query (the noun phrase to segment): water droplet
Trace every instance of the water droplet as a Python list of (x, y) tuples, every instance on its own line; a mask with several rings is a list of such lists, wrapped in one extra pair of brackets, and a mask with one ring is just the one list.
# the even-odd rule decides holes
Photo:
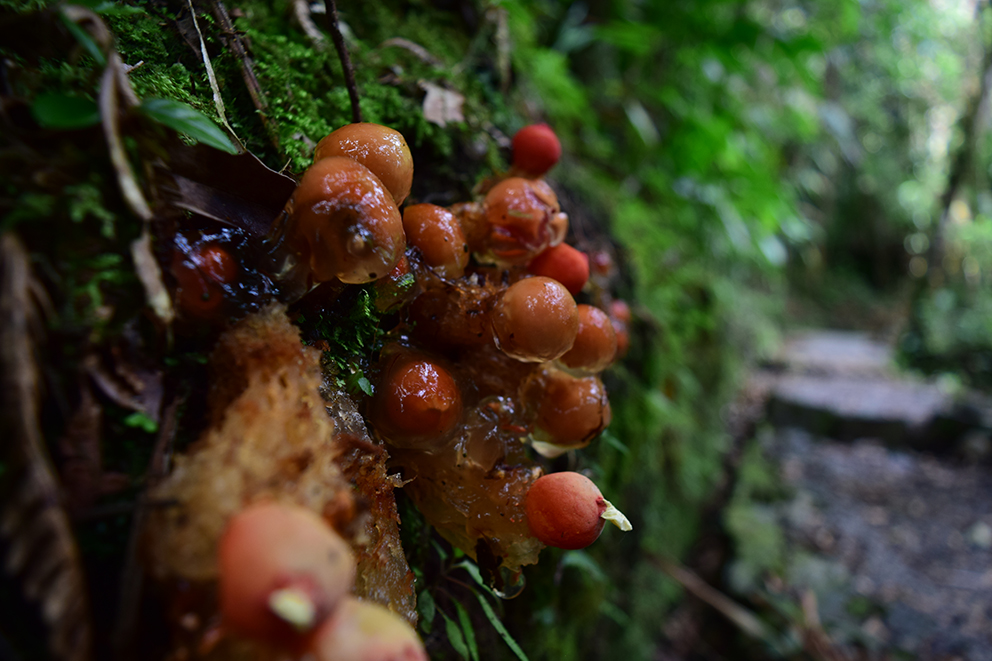
[[(490, 586), (496, 596), (505, 600), (513, 599), (522, 593), (526, 585), (526, 580), (521, 570), (510, 570), (504, 566), (498, 569), (499, 575), (499, 579), (494, 581)], [(501, 587), (497, 588), (497, 583), (502, 583)]]

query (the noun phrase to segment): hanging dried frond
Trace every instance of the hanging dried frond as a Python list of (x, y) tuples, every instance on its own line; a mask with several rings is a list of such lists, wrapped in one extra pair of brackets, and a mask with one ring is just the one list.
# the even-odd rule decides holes
[(69, 661), (84, 661), (91, 658), (92, 632), (80, 557), (48, 455), (45, 449), (39, 423), (39, 376), (36, 364), (33, 338), (37, 337), (40, 324), (36, 286), (31, 275), (27, 253), (15, 236), (7, 234), (0, 237), (0, 387), (0, 437), (5, 440), (1, 458), (6, 466), (0, 499), (0, 532), (9, 544), (3, 568), (19, 579), (25, 596), (38, 604), (50, 633), (49, 645), (54, 658)]

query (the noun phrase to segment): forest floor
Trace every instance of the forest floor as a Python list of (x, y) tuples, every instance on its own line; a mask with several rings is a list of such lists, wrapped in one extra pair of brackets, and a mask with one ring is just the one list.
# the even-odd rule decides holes
[(776, 524), (783, 543), (776, 578), (748, 582), (746, 561), (739, 559), (730, 565), (730, 587), (754, 603), (757, 592), (815, 595), (814, 613), (841, 658), (992, 661), (992, 482), (989, 402), (976, 394), (917, 379), (895, 369), (891, 347), (858, 332), (813, 331), (791, 337), (778, 360), (753, 374), (748, 387), (767, 394), (767, 427), (758, 435), (757, 446), (785, 487), (780, 497), (751, 505), (763, 518)]

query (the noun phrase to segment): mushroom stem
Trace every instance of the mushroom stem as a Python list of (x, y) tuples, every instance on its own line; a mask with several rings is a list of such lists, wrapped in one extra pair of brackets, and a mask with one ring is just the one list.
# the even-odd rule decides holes
[(269, 609), (281, 619), (292, 625), (297, 631), (304, 632), (310, 630), (316, 622), (316, 608), (312, 600), (305, 591), (295, 587), (288, 587), (273, 591), (268, 598)]
[(610, 522), (617, 526), (620, 530), (626, 532), (632, 530), (632, 525), (624, 514), (611, 503), (603, 498), (603, 503), (607, 508), (601, 513), (600, 518)]

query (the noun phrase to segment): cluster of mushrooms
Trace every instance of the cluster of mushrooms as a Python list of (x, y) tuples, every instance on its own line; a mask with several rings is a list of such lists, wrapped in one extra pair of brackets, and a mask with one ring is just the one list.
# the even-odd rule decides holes
[[(426, 203), (397, 208), (409, 194), (413, 173), (411, 155), (400, 133), (375, 124), (352, 124), (330, 134), (317, 145), (314, 163), (301, 180), (270, 240), (285, 249), (278, 280), (293, 288), (332, 280), (359, 284), (413, 273), (417, 285), (407, 294), (404, 318), (380, 357), (375, 389), (366, 416), (375, 436), (389, 444), (392, 461), (410, 483), (404, 488), (441, 534), (474, 557), (491, 561), (494, 568), (512, 571), (535, 561), (542, 544), (578, 549), (594, 541), (606, 519), (628, 524), (579, 473), (562, 474), (534, 489), (541, 472), (527, 458), (527, 447), (549, 458), (587, 445), (609, 424), (611, 414), (605, 386), (597, 375), (617, 357), (617, 333), (607, 312), (574, 300), (589, 278), (589, 257), (564, 242), (569, 220), (543, 176), (559, 159), (562, 147), (547, 125), (531, 125), (518, 132), (513, 139), (513, 166), (507, 176), (486, 183), (477, 200), (446, 208)], [(590, 500), (581, 527), (573, 510), (583, 498)]]
[[(551, 458), (585, 447), (610, 423), (610, 406), (600, 374), (625, 350), (629, 310), (618, 300), (606, 310), (576, 302), (591, 276), (589, 256), (565, 243), (569, 220), (543, 175), (558, 161), (562, 147), (547, 125), (528, 125), (514, 136), (511, 171), (480, 185), (476, 199), (446, 208), (425, 203), (402, 206), (411, 190), (414, 162), (402, 134), (378, 124), (345, 125), (319, 142), (311, 165), (265, 239), (261, 267), (281, 301), (293, 302), (319, 289), (375, 282), (380, 307), (390, 307), (398, 321), (370, 374), (374, 389), (361, 411), (370, 435), (387, 449), (389, 470), (399, 474), (397, 482), (441, 535), (476, 560), (497, 591), (509, 595), (522, 566), (535, 563), (544, 545), (577, 550), (597, 540), (607, 520), (628, 531), (631, 525), (588, 478), (577, 472), (544, 473), (533, 454)], [(348, 545), (326, 520), (334, 495), (314, 499), (297, 486), (296, 502), (311, 500), (310, 507), (297, 507), (271, 491), (271, 478), (258, 478), (251, 505), (237, 513), (218, 515), (208, 525), (221, 528), (218, 554), (205, 563), (204, 581), (217, 573), (220, 611), (226, 628), (295, 655), (311, 654), (320, 659), (425, 659), (417, 634), (399, 617), (350, 597), (356, 569)], [(172, 265), (178, 306), (189, 317), (209, 317), (229, 296), (238, 268), (228, 251), (205, 239), (183, 248)], [(173, 517), (174, 535), (161, 534), (161, 565), (177, 562), (192, 535), (188, 519)], [(271, 391), (288, 380), (301, 379), (301, 392), (309, 392), (309, 366), (260, 379), (260, 398), (297, 400)], [(182, 498), (197, 481), (195, 454), (159, 494), (163, 498)], [(242, 440), (240, 429), (200, 442), (219, 457), (230, 457)], [(389, 632), (390, 648), (367, 653), (377, 627)], [(289, 417), (313, 417), (312, 402)], [(222, 499), (205, 492), (203, 502)]]

